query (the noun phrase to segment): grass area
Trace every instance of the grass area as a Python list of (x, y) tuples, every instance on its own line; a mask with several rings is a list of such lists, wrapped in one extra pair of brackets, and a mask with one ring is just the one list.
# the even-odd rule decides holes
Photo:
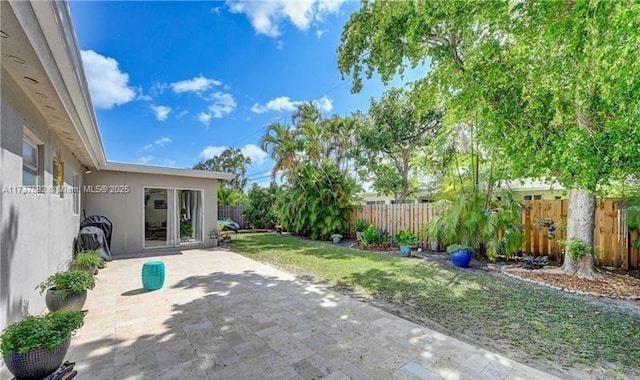
[(572, 366), (579, 363), (601, 370), (610, 375), (640, 374), (640, 319), (626, 314), (608, 310), (580, 299), (547, 289), (489, 275), (474, 273), (456, 268), (439, 266), (419, 260), (387, 256), (376, 253), (358, 251), (277, 234), (241, 234), (231, 242), (232, 250), (247, 257), (299, 273), (311, 275), (318, 279), (336, 284), (360, 288), (403, 305), (452, 331), (485, 341), (490, 340), (498, 345), (508, 345), (536, 358), (548, 359), (563, 366)]

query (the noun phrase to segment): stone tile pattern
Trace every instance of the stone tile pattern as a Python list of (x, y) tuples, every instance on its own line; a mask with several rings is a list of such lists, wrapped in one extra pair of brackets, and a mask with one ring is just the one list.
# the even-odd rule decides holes
[[(188, 250), (179, 254), (159, 257), (115, 260), (99, 273), (96, 289), (90, 292), (86, 307), (89, 311), (84, 326), (73, 339), (67, 360), (75, 361), (79, 379), (103, 380), (112, 379), (449, 379), (554, 379), (550, 375), (394, 316), (372, 306), (333, 292), (321, 286), (298, 280), (292, 275), (228, 251), (212, 250)], [(164, 288), (153, 292), (143, 292), (140, 275), (143, 262), (156, 259), (165, 261), (167, 275)]]

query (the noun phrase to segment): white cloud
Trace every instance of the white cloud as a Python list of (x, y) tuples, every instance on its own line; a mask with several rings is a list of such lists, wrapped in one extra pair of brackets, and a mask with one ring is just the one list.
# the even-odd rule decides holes
[(319, 109), (323, 111), (330, 112), (333, 108), (333, 106), (332, 99), (325, 95), (319, 99), (314, 101), (314, 103)]
[(165, 121), (168, 117), (169, 114), (171, 110), (171, 108), (167, 106), (161, 106), (163, 105), (158, 106), (154, 105), (150, 105), (150, 107), (154, 112), (157, 119), (157, 120), (161, 121)]
[(296, 1), (286, 0), (264, 1), (254, 1), (246, 2), (235, 0), (227, 0), (226, 5), (232, 13), (236, 13), (245, 14), (249, 19), (256, 33), (275, 38), (281, 35), (281, 25), (285, 19), (292, 24), (298, 29), (304, 31), (308, 30), (312, 23), (317, 22), (322, 22), (326, 15), (338, 12), (344, 0), (328, 0)]
[(288, 96), (281, 96), (268, 101), (266, 104), (262, 105), (256, 103), (252, 106), (251, 111), (255, 113), (264, 113), (268, 111), (275, 111), (279, 112), (288, 111), (293, 111), (296, 109), (297, 105), (301, 103), (300, 101), (292, 101)]
[(196, 119), (208, 127), (212, 117), (211, 113), (207, 113), (201, 112), (197, 114)]
[(156, 139), (153, 143), (145, 145), (143, 148), (147, 151), (151, 151), (157, 147), (163, 147), (171, 143), (173, 141), (169, 138), (167, 137), (163, 137), (159, 139)]
[[(255, 113), (264, 113), (270, 111), (282, 112), (287, 111), (294, 111), (298, 105), (305, 101), (295, 101), (286, 96), (281, 96), (268, 101), (266, 104), (262, 104), (256, 103), (251, 107), (251, 111)], [(330, 112), (333, 108), (332, 99), (325, 95), (319, 99), (311, 101), (322, 111)]]
[(165, 159), (164, 164), (166, 166), (171, 167), (175, 167), (176, 165), (176, 161), (174, 160)]
[[(268, 155), (260, 148), (254, 144), (248, 144), (241, 148), (241, 152), (247, 157), (251, 158), (252, 164), (256, 165), (260, 165), (264, 163)], [(207, 146), (202, 150), (198, 156), (199, 160), (205, 161), (221, 154), (228, 147), (224, 146)]]
[(277, 40), (276, 43), (276, 49), (282, 51), (284, 50), (284, 42), (281, 40)]
[(227, 147), (221, 146), (207, 146), (202, 150), (198, 156), (199, 161), (200, 160), (205, 161), (221, 154), (226, 148)]
[(153, 160), (154, 158), (153, 156), (149, 155), (142, 157), (139, 158), (139, 162), (143, 163), (141, 164), (146, 164)]
[(221, 118), (226, 114), (230, 113), (234, 110), (236, 106), (236, 102), (231, 94), (219, 92), (215, 92), (206, 98), (213, 103), (209, 106), (209, 110), (214, 118)]
[(267, 153), (261, 149), (261, 148), (254, 144), (248, 144), (244, 146), (246, 147), (241, 148), (242, 153), (247, 157), (251, 158), (252, 164), (256, 165), (260, 165), (264, 163), (267, 157)]
[(90, 92), (95, 108), (110, 109), (115, 105), (121, 105), (136, 99), (136, 93), (132, 87), (128, 84), (129, 78), (128, 74), (120, 71), (118, 63), (115, 59), (103, 56), (92, 50), (84, 50), (80, 52)]
[(184, 110), (182, 111), (175, 117), (179, 119), (185, 116), (190, 112), (186, 110)]
[(175, 93), (180, 94), (178, 93), (190, 92), (201, 93), (209, 89), (214, 86), (218, 86), (222, 84), (222, 82), (213, 79), (209, 79), (200, 75), (192, 79), (175, 82), (170, 84), (170, 86)]
[(319, 29), (317, 30), (316, 31), (316, 35), (319, 40), (325, 32), (326, 34), (326, 30), (323, 30)]

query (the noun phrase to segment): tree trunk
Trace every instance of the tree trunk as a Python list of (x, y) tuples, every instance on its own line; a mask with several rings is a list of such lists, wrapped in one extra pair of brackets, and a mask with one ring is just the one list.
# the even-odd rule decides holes
[[(594, 241), (595, 215), (596, 199), (594, 194), (584, 189), (571, 189), (569, 192), (569, 201), (567, 225), (567, 242), (573, 239), (577, 239), (585, 243), (593, 249)], [(598, 276), (595, 267), (593, 256), (590, 251), (590, 253), (577, 260), (575, 260), (565, 253), (562, 269), (565, 274), (578, 276), (580, 278), (593, 279)]]

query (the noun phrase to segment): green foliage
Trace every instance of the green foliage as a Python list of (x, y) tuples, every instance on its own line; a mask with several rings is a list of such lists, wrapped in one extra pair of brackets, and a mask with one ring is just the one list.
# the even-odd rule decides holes
[(250, 158), (245, 156), (240, 148), (226, 148), (222, 153), (207, 160), (194, 165), (193, 169), (232, 173), (235, 177), (226, 182), (224, 187), (232, 190), (237, 193), (243, 193), (247, 183), (246, 173), (248, 167), (252, 165), (252, 162)]
[(395, 239), (398, 245), (403, 246), (410, 246), (414, 245), (418, 243), (418, 239), (417, 236), (409, 231), (405, 230), (401, 230), (395, 235)]
[[(640, 234), (640, 191), (637, 191), (636, 193), (629, 197), (624, 200), (623, 204), (623, 208), (626, 215), (627, 226), (631, 230), (637, 230)], [(634, 248), (640, 249), (640, 235), (633, 244)]]
[(440, 213), (429, 226), (429, 235), (447, 245), (455, 243), (473, 247), (476, 254), (494, 259), (500, 254), (510, 257), (520, 249), (523, 243), (523, 236), (520, 221), (520, 206), (514, 199), (512, 194), (508, 192), (502, 194), (502, 201), (496, 201), (490, 193), (482, 192), (476, 187), (467, 187), (464, 191), (456, 192), (440, 202)]
[(359, 219), (355, 221), (355, 225), (354, 227), (356, 232), (363, 232), (369, 225), (366, 219)]
[(523, 258), (523, 267), (529, 269), (540, 269), (548, 265), (548, 256), (538, 256), (536, 257), (528, 255), (524, 255)]
[(53, 349), (61, 345), (64, 341), (70, 337), (72, 333), (83, 325), (83, 313), (78, 311), (61, 310), (42, 316), (30, 316), (22, 321), (14, 323), (6, 328), (1, 335), (0, 352), (4, 355), (8, 355), (12, 353), (25, 353), (33, 349), (40, 348)]
[(378, 229), (373, 225), (371, 223), (363, 232), (362, 242), (365, 245), (382, 246), (389, 242), (389, 234), (385, 231)]
[(46, 281), (42, 282), (38, 287), (43, 294), (47, 289), (52, 288), (60, 291), (63, 297), (70, 295), (75, 295), (83, 293), (86, 290), (92, 290), (95, 286), (95, 280), (92, 274), (90, 274), (84, 271), (69, 271), (65, 272), (60, 272), (48, 277)]
[(247, 195), (248, 201), (243, 214), (249, 224), (258, 229), (271, 228), (275, 227), (277, 221), (274, 211), (274, 207), (276, 200), (277, 185), (273, 184), (268, 188), (261, 187), (254, 183)]
[(70, 268), (77, 270), (81, 270), (88, 271), (92, 273), (96, 269), (104, 265), (105, 263), (99, 252), (95, 251), (86, 251), (82, 252), (79, 252), (73, 259), (70, 264)]
[(287, 183), (280, 189), (275, 206), (276, 214), (280, 221), (283, 228), (289, 231), (316, 239), (328, 239), (332, 233), (347, 231), (348, 223), (353, 197), (358, 188), (354, 180), (348, 176), (332, 162), (326, 161), (317, 166), (309, 163), (298, 165), (293, 169), (287, 178)]
[(193, 227), (191, 223), (186, 221), (181, 221), (179, 226), (180, 232), (180, 236), (183, 237), (191, 237), (193, 233)]
[(578, 239), (573, 238), (567, 241), (563, 240), (558, 241), (559, 244), (565, 248), (565, 253), (574, 260), (578, 260), (586, 256), (591, 254), (595, 254), (593, 247)]
[(459, 251), (467, 251), (473, 253), (474, 249), (470, 246), (459, 244), (451, 244), (446, 247), (446, 252), (450, 254)]
[(225, 186), (219, 186), (217, 191), (218, 201), (219, 206), (228, 206), (246, 204), (247, 201), (245, 195), (241, 192), (232, 189)]
[(418, 187), (412, 165), (419, 153), (426, 154), (427, 147), (435, 139), (441, 128), (442, 113), (434, 110), (418, 112), (411, 100), (407, 91), (397, 88), (393, 88), (384, 93), (380, 101), (371, 100), (370, 108), (367, 116), (362, 118), (356, 134), (356, 144), (357, 150), (354, 155), (355, 161), (359, 167), (359, 173), (362, 178), (372, 180), (373, 189), (383, 194), (392, 194), (399, 203), (403, 203), (409, 194), (416, 191)]

